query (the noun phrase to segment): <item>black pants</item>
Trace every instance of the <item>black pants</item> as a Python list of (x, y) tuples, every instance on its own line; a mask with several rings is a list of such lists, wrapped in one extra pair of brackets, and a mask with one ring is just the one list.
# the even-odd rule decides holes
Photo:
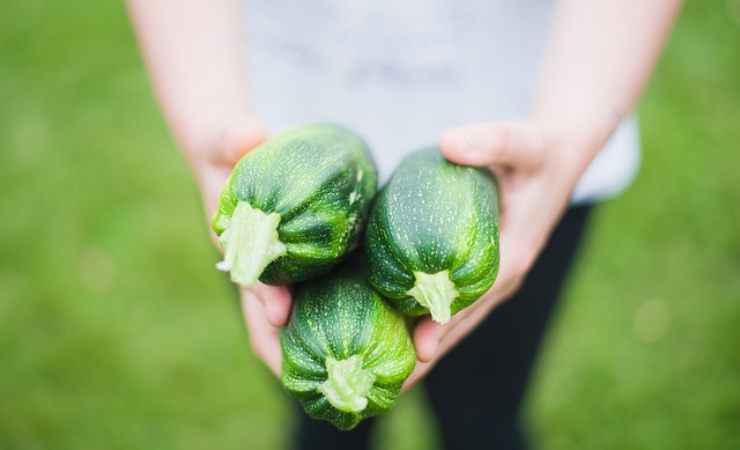
[[(571, 208), (558, 225), (522, 287), (513, 297), (493, 311), (489, 317), (438, 364), (426, 377), (425, 385), (430, 402), (438, 421), (444, 448), (454, 450), (495, 449), (525, 449), (527, 445), (520, 423), (520, 408), (544, 332), (583, 235), (591, 207), (583, 206)], [(300, 412), (301, 419), (296, 434), (295, 448), (303, 450), (362, 450), (368, 448), (369, 437), (376, 419), (366, 420), (349, 432), (339, 431), (326, 422), (316, 421)]]

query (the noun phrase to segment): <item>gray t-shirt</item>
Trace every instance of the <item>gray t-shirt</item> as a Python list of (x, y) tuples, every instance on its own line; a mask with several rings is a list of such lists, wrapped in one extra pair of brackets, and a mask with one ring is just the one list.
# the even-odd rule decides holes
[[(250, 90), (253, 111), (272, 130), (305, 122), (330, 121), (346, 125), (362, 134), (371, 146), (383, 180), (387, 178), (401, 159), (415, 149), (436, 144), (442, 131), (448, 128), (473, 122), (527, 118), (551, 16), (552, 0), (315, 0), (308, 2), (293, 0), (245, 0), (244, 16), (246, 23)], [(619, 127), (580, 180), (573, 198), (574, 202), (587, 202), (618, 194), (629, 184), (639, 166), (639, 145), (636, 122), (630, 118)]]

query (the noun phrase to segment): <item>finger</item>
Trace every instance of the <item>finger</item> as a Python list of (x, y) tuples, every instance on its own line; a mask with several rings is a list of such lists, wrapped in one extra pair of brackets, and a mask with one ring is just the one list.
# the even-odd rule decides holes
[(275, 375), (279, 377), (281, 373), (281, 350), (279, 342), (279, 333), (278, 329), (271, 326), (267, 319), (265, 308), (253, 293), (244, 290), (242, 297), (242, 310), (249, 334), (252, 348), (255, 353), (269, 368)]
[(483, 122), (459, 127), (447, 130), (442, 134), (440, 145), (446, 158), (455, 163), (480, 167), (485, 166), (499, 165), (522, 169), (536, 168), (540, 165), (543, 155), (543, 146), (542, 137), (535, 127), (523, 122)]
[(514, 199), (508, 198), (512, 203), (519, 203), (519, 207), (509, 207), (500, 218), (500, 262), (499, 271), (493, 289), (498, 297), (511, 295), (521, 284), (532, 267), (545, 243), (546, 238), (549, 234), (549, 229), (543, 234), (540, 224), (543, 220), (537, 217), (541, 213), (541, 209), (534, 209), (523, 206), (536, 204), (536, 200), (528, 196), (519, 196)]
[(401, 392), (405, 392), (412, 387), (422, 379), (429, 371), (433, 366), (433, 362), (425, 362), (417, 361), (414, 369), (409, 377), (405, 381), (401, 389)]
[(407, 390), (425, 376), (428, 372), (454, 344), (453, 340), (462, 338), (469, 332), (468, 321), (473, 317), (473, 323), (477, 324), (490, 308), (485, 308), (481, 306), (468, 308), (455, 315), (450, 323), (443, 325), (438, 324), (429, 317), (421, 318), (414, 331), (414, 339), (417, 355), (417, 362), (413, 372), (404, 383), (402, 391)]
[(490, 291), (491, 299), (493, 304), (501, 303), (516, 293), (523, 283), (531, 266), (524, 259), (517, 259), (509, 263), (501, 262), (501, 269), (499, 275)]
[(212, 155), (214, 162), (231, 167), (238, 162), (241, 157), (262, 143), (267, 137), (264, 127), (258, 122), (252, 119), (246, 119), (235, 125), (230, 126), (218, 137)]
[(466, 322), (468, 317), (474, 315), (476, 310), (486, 308), (490, 300), (489, 295), (478, 300), (472, 305), (455, 314), (449, 322), (443, 325), (436, 323), (428, 316), (421, 318), (414, 329), (414, 342), (418, 360), (426, 362), (431, 361), (440, 357), (443, 350), (441, 343), (445, 341), (447, 335), (451, 334), (462, 323)]
[(269, 323), (275, 327), (282, 327), (287, 323), (290, 313), (292, 302), (291, 294), (288, 288), (284, 286), (272, 286), (257, 282), (248, 289), (256, 295), (257, 298), (264, 306)]
[(518, 277), (520, 271), (519, 266), (522, 264), (515, 252), (516, 247), (512, 247), (510, 244), (502, 242), (501, 247), (500, 265), (499, 272), (494, 283), (494, 288), (500, 288), (510, 283), (513, 279)]
[(209, 164), (201, 167), (196, 167), (195, 171), (202, 189), (202, 194), (205, 208), (206, 218), (209, 223), (216, 211), (219, 201), (220, 195), (225, 185), (231, 171), (231, 167), (223, 165), (218, 166)]
[(426, 362), (433, 360), (436, 355), (440, 340), (444, 334), (446, 329), (451, 324), (441, 325), (433, 321), (430, 316), (421, 318), (414, 329), (413, 335), (416, 353), (419, 361)]

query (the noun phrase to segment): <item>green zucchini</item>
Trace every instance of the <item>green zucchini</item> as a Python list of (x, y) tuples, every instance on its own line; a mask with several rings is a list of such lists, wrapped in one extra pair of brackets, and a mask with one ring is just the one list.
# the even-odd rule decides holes
[(355, 244), (377, 188), (377, 171), (365, 142), (353, 132), (335, 125), (314, 124), (290, 129), (274, 135), (263, 144), (243, 157), (233, 171), (222, 193), (212, 225), (225, 252), (224, 260), (217, 265), (220, 270), (229, 271), (232, 281), (247, 287), (259, 280), (269, 284), (282, 284), (309, 279), (328, 272)]
[(438, 147), (419, 151), (404, 159), (377, 198), (371, 212), (366, 232), (366, 247), (370, 283), (380, 294), (390, 300), (409, 316), (430, 313), (436, 322), (445, 323), (457, 312), (474, 302), (492, 286), (497, 274), (499, 259), (497, 190), (492, 176), (485, 170), (456, 165), (445, 160)]
[(386, 411), (392, 407), (404, 381), (414, 368), (416, 357), (411, 339), (403, 316), (384, 301), (367, 283), (364, 272), (355, 265), (335, 270), (325, 277), (298, 284), (294, 288), (293, 308), (288, 325), (280, 331), (282, 354), (282, 383), (287, 392), (300, 401), (309, 416), (330, 422), (340, 429), (347, 430), (353, 428), (363, 419)]

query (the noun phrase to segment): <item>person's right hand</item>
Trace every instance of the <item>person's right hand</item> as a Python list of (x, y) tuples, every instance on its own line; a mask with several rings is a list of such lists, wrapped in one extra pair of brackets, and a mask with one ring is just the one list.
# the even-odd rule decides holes
[[(267, 136), (263, 128), (254, 118), (244, 117), (195, 139), (181, 140), (200, 186), (208, 222), (212, 218), (215, 212), (220, 194), (232, 170), (241, 157), (263, 142)], [(281, 351), (279, 343), (279, 330), (288, 320), (291, 307), (291, 294), (286, 286), (271, 286), (258, 282), (249, 289), (240, 288), (242, 310), (254, 353), (279, 377), (281, 372)], [(213, 240), (217, 242), (215, 233), (211, 233)]]

